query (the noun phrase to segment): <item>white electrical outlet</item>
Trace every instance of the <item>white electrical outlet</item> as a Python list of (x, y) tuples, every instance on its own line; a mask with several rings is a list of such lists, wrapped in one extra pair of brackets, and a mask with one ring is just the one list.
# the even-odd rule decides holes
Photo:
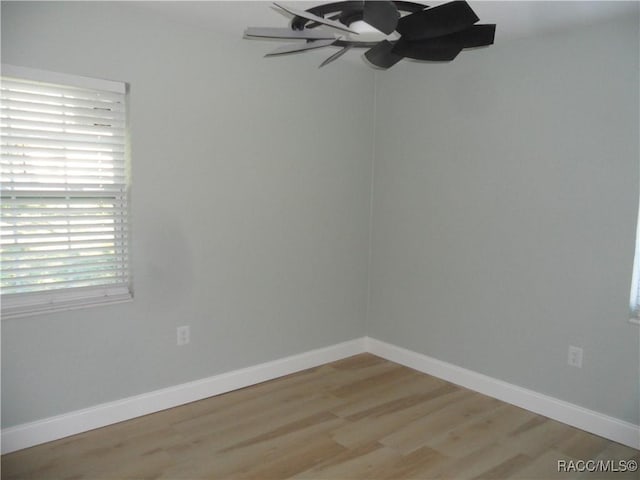
[(568, 353), (568, 365), (575, 367), (582, 368), (583, 358), (583, 349), (579, 347), (569, 346)]
[(190, 327), (188, 326), (179, 326), (181, 327), (177, 327), (177, 345), (180, 346), (188, 344), (190, 341)]

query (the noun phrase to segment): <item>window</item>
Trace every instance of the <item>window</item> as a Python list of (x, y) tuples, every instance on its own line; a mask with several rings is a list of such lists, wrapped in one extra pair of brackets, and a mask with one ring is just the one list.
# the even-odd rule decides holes
[(637, 226), (635, 256), (634, 261), (632, 281), (630, 304), (630, 322), (640, 324), (640, 206), (639, 208), (639, 216)]
[(3, 65), (0, 86), (1, 147), (0, 171), (1, 213), (1, 279), (0, 288), (3, 317), (55, 311), (130, 299), (128, 204), (128, 180), (126, 164), (126, 89), (123, 83), (73, 76)]

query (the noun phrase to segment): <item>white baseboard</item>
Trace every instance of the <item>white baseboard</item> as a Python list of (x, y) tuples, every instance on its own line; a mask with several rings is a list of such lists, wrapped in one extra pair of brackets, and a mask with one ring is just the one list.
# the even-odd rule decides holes
[(640, 426), (627, 422), (521, 387), (421, 354), (374, 339), (366, 337), (366, 351), (375, 355), (500, 400), (614, 441), (640, 450)]
[(242, 388), (361, 353), (365, 352), (365, 338), (353, 340), (241, 369), (127, 398), (8, 428), (2, 430), (2, 454), (7, 453), (134, 418)]
[(2, 430), (2, 453), (8, 453), (177, 406), (259, 383), (361, 353), (367, 352), (545, 416), (640, 450), (640, 426), (636, 425), (548, 396), (418, 353), (368, 337), (364, 337), (350, 341), (195, 381), (186, 383), (64, 414), (8, 428)]

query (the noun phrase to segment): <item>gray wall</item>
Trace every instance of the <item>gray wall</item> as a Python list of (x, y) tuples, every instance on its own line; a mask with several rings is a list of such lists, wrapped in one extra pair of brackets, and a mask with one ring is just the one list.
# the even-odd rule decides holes
[[(133, 264), (135, 299), (132, 303), (2, 321), (2, 426), (10, 426), (251, 365), (362, 336), (365, 329), (367, 274), (369, 219), (371, 168), (373, 76), (360, 65), (343, 63), (340, 68), (317, 69), (317, 60), (302, 56), (287, 60), (261, 58), (270, 45), (242, 40), (242, 29), (234, 33), (192, 28), (122, 3), (2, 3), (2, 62), (93, 77), (127, 81), (131, 85)], [(176, 347), (176, 325), (191, 325), (191, 345)], [(246, 5), (226, 5), (230, 16)]]
[[(489, 49), (463, 53), (447, 66), (401, 62), (390, 71), (376, 74), (377, 116), (375, 142), (372, 290), (368, 335), (428, 355), (634, 423), (639, 423), (639, 329), (627, 321), (638, 195), (639, 123), (638, 17), (541, 37), (497, 44)], [(569, 344), (584, 347), (584, 365), (581, 370), (566, 365)]]

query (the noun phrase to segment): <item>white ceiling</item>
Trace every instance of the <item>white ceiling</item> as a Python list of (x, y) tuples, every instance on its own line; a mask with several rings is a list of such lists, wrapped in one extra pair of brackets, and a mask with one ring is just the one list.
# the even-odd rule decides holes
[(481, 1), (475, 2), (471, 1), (470, 4), (483, 23), (496, 23), (496, 41), (512, 38), (528, 36), (543, 35), (549, 32), (578, 27), (596, 23), (620, 16), (631, 14), (637, 14), (640, 3), (636, 1)]
[[(554, 31), (596, 23), (618, 16), (631, 14), (638, 15), (640, 3), (636, 1), (525, 1), (476, 1), (470, 0), (469, 3), (480, 18), (480, 23), (497, 23), (496, 42), (518, 37), (541, 35)], [(265, 26), (282, 27), (287, 25), (288, 19), (267, 1), (148, 1), (136, 3), (136, 6), (161, 14), (174, 20), (201, 28), (218, 30), (241, 36), (246, 26)], [(324, 2), (312, 1), (292, 1), (282, 0), (282, 4), (301, 9), (306, 9)], [(431, 2), (427, 0), (422, 2), (432, 6), (447, 2)]]

